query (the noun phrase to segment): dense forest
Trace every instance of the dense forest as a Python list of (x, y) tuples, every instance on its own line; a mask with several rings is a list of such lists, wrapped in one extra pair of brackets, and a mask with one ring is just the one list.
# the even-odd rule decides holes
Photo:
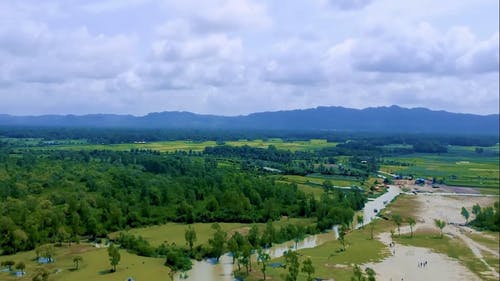
[(317, 139), (325, 139), (329, 142), (344, 142), (350, 140), (362, 141), (375, 146), (380, 146), (388, 144), (398, 144), (415, 145), (420, 149), (424, 149), (430, 145), (492, 146), (498, 142), (498, 134), (489, 136), (483, 135), (424, 134), (420, 133), (387, 133), (330, 131), (284, 130), (225, 130), (193, 129), (189, 130), (181, 129), (140, 129), (118, 128), (99, 128), (43, 127), (22, 127), (0, 126), (0, 136), (12, 138), (38, 138), (46, 140), (67, 140), (84, 139), (90, 143), (97, 144), (129, 143), (136, 141), (190, 140), (197, 141), (216, 140), (221, 142), (226, 141), (244, 139), (252, 140), (257, 139), (280, 138), (286, 141)]
[(0, 231), (0, 248), (4, 254), (31, 249), (42, 243), (61, 241), (77, 241), (82, 237), (94, 238), (104, 236), (110, 232), (138, 226), (164, 223), (169, 221), (184, 222), (266, 222), (283, 216), (296, 217), (317, 217), (317, 230), (329, 228), (334, 224), (350, 222), (355, 210), (363, 207), (366, 198), (362, 193), (354, 191), (332, 191), (319, 200), (302, 192), (293, 184), (281, 183), (258, 173), (243, 170), (237, 165), (230, 164), (221, 165), (213, 156), (186, 153), (162, 154), (152, 151), (135, 150), (128, 152), (98, 151), (47, 151), (11, 150), (7, 147), (0, 151)]

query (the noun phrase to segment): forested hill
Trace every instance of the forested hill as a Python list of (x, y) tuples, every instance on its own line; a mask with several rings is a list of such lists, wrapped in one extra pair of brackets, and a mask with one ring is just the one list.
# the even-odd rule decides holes
[(59, 127), (142, 128), (159, 128), (236, 129), (281, 130), (320, 130), (398, 133), (402, 132), (409, 133), (469, 134), (499, 135), (499, 114), (485, 115), (454, 113), (443, 111), (434, 111), (423, 108), (415, 108), (409, 109), (396, 106), (387, 107), (367, 108), (362, 110), (339, 107), (320, 107), (312, 109), (254, 113), (247, 115), (230, 117), (211, 115), (203, 115), (186, 112), (169, 112), (153, 113), (143, 116), (100, 114), (78, 116), (74, 115), (15, 116), (7, 115), (0, 115), (0, 126), (36, 126)]

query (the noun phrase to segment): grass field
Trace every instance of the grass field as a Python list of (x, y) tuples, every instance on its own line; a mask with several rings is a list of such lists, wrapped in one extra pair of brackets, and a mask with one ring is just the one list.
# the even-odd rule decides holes
[[(69, 150), (103, 150), (126, 151), (133, 149), (149, 149), (162, 152), (189, 151), (201, 151), (208, 146), (215, 146), (217, 142), (213, 141), (195, 142), (197, 141), (167, 141), (140, 143), (106, 144), (86, 144), (76, 140), (74, 143), (66, 144), (57, 144), (38, 147), (40, 149)], [(230, 141), (226, 142), (227, 145), (236, 146), (242, 146), (246, 145), (259, 148), (267, 148), (271, 145), (273, 145), (278, 149), (294, 151), (306, 151), (317, 150), (326, 147), (331, 147), (336, 145), (336, 143), (327, 142), (326, 140), (314, 139), (307, 141), (285, 141), (281, 139), (269, 139), (265, 140), (248, 140)], [(34, 142), (38, 140), (30, 140), (30, 143), (35, 144)], [(21, 147), (21, 142), (17, 144)]]
[(385, 165), (381, 167), (382, 171), (393, 173), (411, 174), (420, 177), (443, 179), (448, 185), (490, 188), (497, 190), (500, 186), (499, 175), (499, 162), (498, 145), (491, 147), (485, 148), (483, 153), (480, 154), (475, 152), (473, 147), (466, 147), (450, 146), (447, 154), (413, 154), (411, 155), (387, 158), (384, 160), (392, 160), (411, 164), (411, 166), (397, 166)]
[[(169, 280), (167, 267), (163, 265), (164, 259), (142, 257), (120, 250), (121, 260), (115, 273), (109, 273), (110, 266), (108, 258), (107, 250), (103, 248), (99, 249), (85, 244), (69, 246), (56, 247), (55, 262), (47, 265), (40, 265), (34, 261), (35, 255), (34, 251), (24, 252), (11, 256), (4, 256), (0, 257), (0, 261), (6, 260), (23, 261), (26, 265), (26, 275), (21, 278), (16, 277), (5, 272), (0, 273), (0, 280), (10, 281), (14, 280), (27, 281), (32, 279), (37, 269), (43, 268), (50, 272), (49, 280), (54, 281), (64, 281), (68, 280), (77, 281), (86, 281), (90, 280), (103, 281), (123, 281), (132, 276), (136, 280), (143, 280), (160, 281)], [(80, 269), (75, 271), (72, 259), (78, 255), (84, 259), (80, 264)]]
[[(188, 226), (187, 224), (168, 223), (167, 224), (134, 229), (127, 231), (127, 233), (139, 236), (141, 236), (154, 246), (158, 246), (163, 243), (174, 243), (177, 245), (185, 245), (184, 233)], [(211, 229), (212, 223), (196, 223), (190, 225), (196, 230), (197, 238), (196, 245), (202, 244), (206, 244), (213, 233), (213, 230)], [(235, 232), (245, 233), (250, 230), (252, 224), (234, 223), (219, 223), (223, 230), (227, 232), (230, 235)], [(285, 218), (279, 221), (273, 222), (273, 225), (278, 228), (285, 224), (291, 223), (292, 224), (299, 224), (308, 225), (313, 223), (313, 219)], [(265, 228), (265, 224), (259, 223), (257, 225), (262, 232)], [(110, 234), (111, 238), (117, 237), (119, 232)]]

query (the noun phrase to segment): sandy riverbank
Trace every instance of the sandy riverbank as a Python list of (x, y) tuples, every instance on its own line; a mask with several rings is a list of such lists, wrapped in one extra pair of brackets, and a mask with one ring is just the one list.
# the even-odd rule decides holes
[[(482, 280), (477, 275), (473, 273), (461, 263), (442, 254), (435, 253), (426, 248), (407, 246), (396, 244), (392, 247), (389, 246), (392, 240), (389, 233), (383, 233), (378, 238), (387, 245), (390, 251), (395, 254), (379, 263), (371, 264), (366, 264), (365, 266), (371, 267), (376, 271), (378, 276), (377, 280), (390, 280), (394, 281), (401, 280), (412, 281), (429, 280), (452, 281), (469, 281)], [(465, 219), (461, 216), (460, 211), (463, 205), (470, 211), (473, 205), (477, 203), (482, 206), (487, 206), (492, 204), (498, 198), (483, 197), (447, 196), (431, 195), (415, 195), (415, 199), (420, 204), (415, 216), (417, 223), (414, 229), (419, 230), (434, 228), (434, 219), (438, 219), (443, 220), (448, 223), (454, 223), (461, 224), (465, 223)], [(470, 248), (477, 258), (487, 265), (482, 257), (482, 252), (496, 253), (497, 258), (499, 253), (476, 243), (463, 234), (464, 232), (471, 231), (469, 228), (452, 225), (447, 225), (444, 230), (445, 234), (456, 239), (460, 239)], [(498, 273), (488, 265), (489, 272), (483, 273), (494, 278), (498, 278)], [(421, 268), (418, 263), (427, 261), (427, 266)], [(401, 228), (402, 233), (410, 231), (408, 227)]]

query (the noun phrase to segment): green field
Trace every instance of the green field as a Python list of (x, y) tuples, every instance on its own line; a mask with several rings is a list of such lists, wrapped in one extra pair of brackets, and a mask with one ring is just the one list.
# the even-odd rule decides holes
[[(163, 243), (174, 243), (177, 245), (185, 245), (184, 233), (188, 225), (176, 223), (166, 223), (168, 224), (139, 228), (132, 229), (126, 232), (137, 236), (141, 236), (154, 246), (158, 246)], [(190, 225), (194, 228), (197, 234), (197, 238), (196, 245), (207, 243), (213, 232), (211, 228), (212, 223), (195, 223)], [(234, 223), (219, 223), (223, 230), (227, 232), (230, 237), (232, 233), (239, 232), (245, 235), (250, 229), (252, 224)], [(278, 228), (285, 224), (299, 224), (308, 225), (313, 223), (313, 219), (285, 218), (272, 224), (277, 228)], [(257, 225), (262, 232), (265, 227), (265, 224), (259, 223)], [(110, 234), (111, 239), (117, 237), (119, 232)]]
[[(37, 269), (43, 268), (50, 272), (49, 280), (54, 281), (63, 281), (67, 280), (78, 281), (86, 281), (90, 280), (105, 281), (123, 281), (132, 276), (136, 280), (145, 280), (160, 281), (169, 280), (168, 274), (169, 270), (164, 264), (164, 259), (142, 257), (120, 250), (121, 260), (115, 273), (109, 273), (110, 266), (108, 258), (107, 250), (102, 248), (99, 249), (87, 244), (78, 245), (74, 244), (68, 248), (68, 246), (56, 247), (55, 262), (47, 265), (40, 265), (34, 260), (35, 256), (35, 251), (23, 252), (10, 256), (4, 256), (0, 257), (0, 261), (11, 260), (18, 262), (23, 261), (26, 265), (26, 274), (23, 278), (18, 278), (5, 272), (0, 272), (0, 280), (10, 281), (15, 280), (27, 281), (32, 279)], [(74, 270), (73, 257), (78, 255), (83, 258), (79, 270)]]
[[(61, 144), (56, 144), (37, 146), (40, 149), (67, 150), (103, 150), (126, 151), (133, 149), (148, 149), (163, 152), (188, 151), (203, 151), (204, 147), (217, 145), (215, 141), (206, 141), (202, 142), (190, 141), (166, 141), (139, 143), (107, 144), (88, 144), (82, 141), (77, 141)], [(255, 140), (248, 140), (228, 141), (224, 143), (233, 146), (242, 146), (246, 145), (259, 148), (268, 148), (271, 144), (278, 149), (294, 151), (306, 151), (317, 150), (326, 147), (331, 147), (337, 144), (325, 141), (327, 140), (313, 139), (306, 141), (286, 141), (279, 139)], [(26, 145), (33, 146), (39, 144), (41, 140), (33, 139), (24, 139), (26, 143), (18, 139), (14, 144), (20, 147)]]
[(410, 164), (412, 166), (406, 166), (384, 165), (380, 169), (386, 172), (393, 173), (411, 174), (420, 177), (443, 179), (446, 184), (450, 185), (488, 188), (499, 189), (499, 155), (498, 153), (499, 145), (491, 147), (485, 148), (483, 153), (479, 154), (474, 151), (474, 147), (465, 147), (451, 146), (448, 148), (449, 152), (444, 154), (414, 154), (406, 156), (402, 156), (385, 158), (385, 160), (391, 160)]

